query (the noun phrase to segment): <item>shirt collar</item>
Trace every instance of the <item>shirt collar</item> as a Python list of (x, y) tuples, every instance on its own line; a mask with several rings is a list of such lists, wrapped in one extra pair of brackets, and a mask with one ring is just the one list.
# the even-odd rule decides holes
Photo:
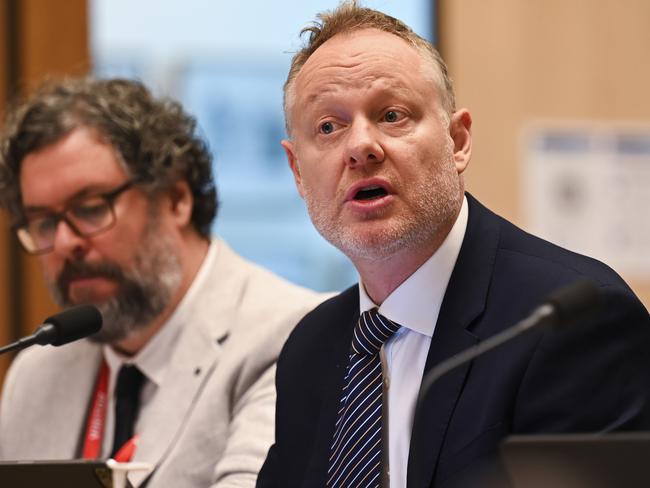
[(115, 376), (123, 364), (132, 364), (137, 366), (149, 381), (157, 386), (161, 385), (176, 343), (183, 326), (187, 319), (188, 314), (192, 311), (194, 298), (203, 286), (209, 275), (209, 271), (218, 253), (219, 241), (213, 240), (210, 244), (208, 251), (190, 287), (172, 314), (159, 330), (135, 356), (127, 357), (117, 352), (108, 345), (103, 346), (103, 353), (111, 374), (111, 378)]
[[(467, 226), (468, 214), (468, 202), (464, 196), (460, 212), (450, 232), (441, 245), (432, 256), (387, 297), (385, 301), (378, 307), (381, 314), (409, 329), (427, 336), (432, 337), (444, 295), (461, 247)], [(367, 311), (377, 306), (366, 293), (364, 285), (360, 279), (359, 284), (360, 312)]]

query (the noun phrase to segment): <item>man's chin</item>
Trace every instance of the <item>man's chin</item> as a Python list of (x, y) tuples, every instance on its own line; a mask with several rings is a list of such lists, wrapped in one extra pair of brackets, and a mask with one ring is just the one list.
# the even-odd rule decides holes
[[(102, 329), (96, 333), (88, 337), (91, 342), (99, 344), (111, 344), (126, 339), (132, 331), (127, 327), (121, 327), (115, 322), (105, 318)], [(100, 307), (100, 312), (102, 311)]]
[(102, 331), (97, 332), (97, 333), (87, 337), (87, 339), (91, 342), (102, 345), (109, 344), (115, 341), (121, 339), (114, 339), (111, 337), (107, 335)]
[(142, 302), (136, 302), (137, 304), (134, 309), (134, 304), (126, 300), (114, 298), (104, 303), (99, 304), (95, 304), (102, 315), (103, 319), (103, 325), (101, 330), (90, 338), (94, 342), (104, 344), (112, 344), (129, 338), (147, 328), (151, 322), (159, 314), (158, 310), (149, 311), (144, 307)]

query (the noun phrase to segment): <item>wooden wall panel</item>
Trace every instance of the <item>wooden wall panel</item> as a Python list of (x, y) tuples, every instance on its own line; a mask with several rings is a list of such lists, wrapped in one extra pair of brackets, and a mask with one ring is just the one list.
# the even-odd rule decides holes
[(30, 91), (42, 81), (45, 76), (78, 75), (87, 73), (90, 67), (88, 40), (88, 9), (86, 0), (68, 0), (62, 1), (40, 0), (21, 0), (20, 31), (22, 78), (25, 91)]
[[(87, 8), (86, 0), (67, 0), (62, 2), (47, 0), (22, 0), (20, 18), (20, 41), (21, 85), (24, 92), (30, 92), (47, 77), (67, 75), (81, 75), (88, 72), (90, 65), (89, 61)], [(37, 259), (23, 254), (22, 269), (22, 287), (21, 314), (24, 332), (29, 333), (47, 317), (57, 310), (45, 285)]]
[[(509, 0), (439, 0), (439, 43), (442, 54), (448, 63), (456, 86), (459, 106), (469, 107), (474, 119), (474, 153), (467, 175), (468, 189), (494, 210), (525, 227), (520, 191), (519, 141), (520, 131), (529, 121), (548, 118), (569, 120), (630, 121), (648, 122), (650, 118), (650, 32), (650, 3), (645, 0), (621, 0), (615, 3), (608, 0), (555, 0), (533, 1)], [(649, 307), (650, 305), (650, 281), (628, 281)], [(647, 218), (643, 209), (638, 218)]]
[[(9, 272), (9, 238), (10, 240), (8, 217), (5, 212), (0, 212), (0, 344), (4, 345), (10, 342), (12, 338), (12, 330), (10, 322), (11, 313), (10, 306), (9, 291), (11, 286)], [(5, 36), (2, 33), (6, 33), (7, 17), (6, 2), (0, 2), (0, 28), (2, 31), (0, 34), (0, 66), (0, 120), (3, 118), (8, 90), (8, 75), (7, 71), (8, 61), (8, 48)], [(10, 359), (7, 355), (0, 357), (0, 385)]]
[(8, 23), (7, 12), (7, 2), (5, 1), (0, 2), (0, 84), (0, 114), (4, 114), (4, 108), (8, 93), (8, 81), (9, 75), (7, 71), (9, 48), (7, 44), (8, 39), (7, 30)]
[[(11, 19), (16, 35), (12, 43), (3, 42), (5, 49), (16, 57), (17, 71), (13, 76), (12, 84), (24, 95), (30, 92), (46, 78), (67, 75), (78, 75), (88, 73), (90, 66), (88, 39), (88, 9), (86, 0), (3, 0), (0, 4), (0, 15), (6, 16), (5, 6), (11, 2), (15, 11)], [(24, 334), (29, 333), (47, 317), (57, 310), (49, 295), (37, 260), (19, 251), (17, 255), (16, 274), (10, 278), (7, 271), (7, 261), (12, 253), (8, 251), (9, 236), (5, 215), (0, 220), (0, 265), (3, 266), (0, 280), (0, 321), (4, 315), (4, 304), (11, 296), (10, 290), (14, 290), (13, 317), (19, 322), (12, 334), (16, 336), (18, 330)], [(6, 63), (0, 56), (0, 71), (3, 75), (0, 91), (9, 77), (5, 75)], [(0, 326), (0, 339), (5, 334), (12, 335), (9, 328)], [(0, 92), (1, 103), (7, 99), (6, 89)], [(0, 368), (0, 380), (5, 373)]]

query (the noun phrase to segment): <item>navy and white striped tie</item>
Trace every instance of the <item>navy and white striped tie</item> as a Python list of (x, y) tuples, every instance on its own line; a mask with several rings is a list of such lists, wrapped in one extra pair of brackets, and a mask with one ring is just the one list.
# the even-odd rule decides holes
[(382, 345), (398, 330), (400, 326), (379, 314), (376, 308), (363, 313), (354, 331), (348, 367), (343, 388), (329, 461), (327, 487), (332, 488), (344, 488), (357, 487), (372, 488), (380, 486), (382, 467), (382, 397), (383, 387), (381, 362), (379, 352)]

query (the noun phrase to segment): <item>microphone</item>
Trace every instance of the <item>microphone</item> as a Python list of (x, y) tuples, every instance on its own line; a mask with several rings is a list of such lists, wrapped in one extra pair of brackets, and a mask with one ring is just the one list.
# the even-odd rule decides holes
[(528, 331), (540, 326), (566, 327), (584, 318), (585, 314), (593, 310), (600, 303), (600, 294), (596, 285), (589, 281), (581, 280), (552, 292), (545, 300), (542, 305), (538, 306), (529, 316), (512, 326), (465, 350), (450, 357), (433, 368), (424, 376), (416, 405), (420, 405), (432, 385), (442, 376), (459, 366)]
[(32, 335), (22, 338), (15, 342), (0, 348), (0, 354), (25, 348), (34, 344), (60, 346), (88, 336), (98, 332), (101, 328), (103, 319), (98, 309), (92, 305), (87, 304), (73, 307), (47, 318), (45, 321)]

